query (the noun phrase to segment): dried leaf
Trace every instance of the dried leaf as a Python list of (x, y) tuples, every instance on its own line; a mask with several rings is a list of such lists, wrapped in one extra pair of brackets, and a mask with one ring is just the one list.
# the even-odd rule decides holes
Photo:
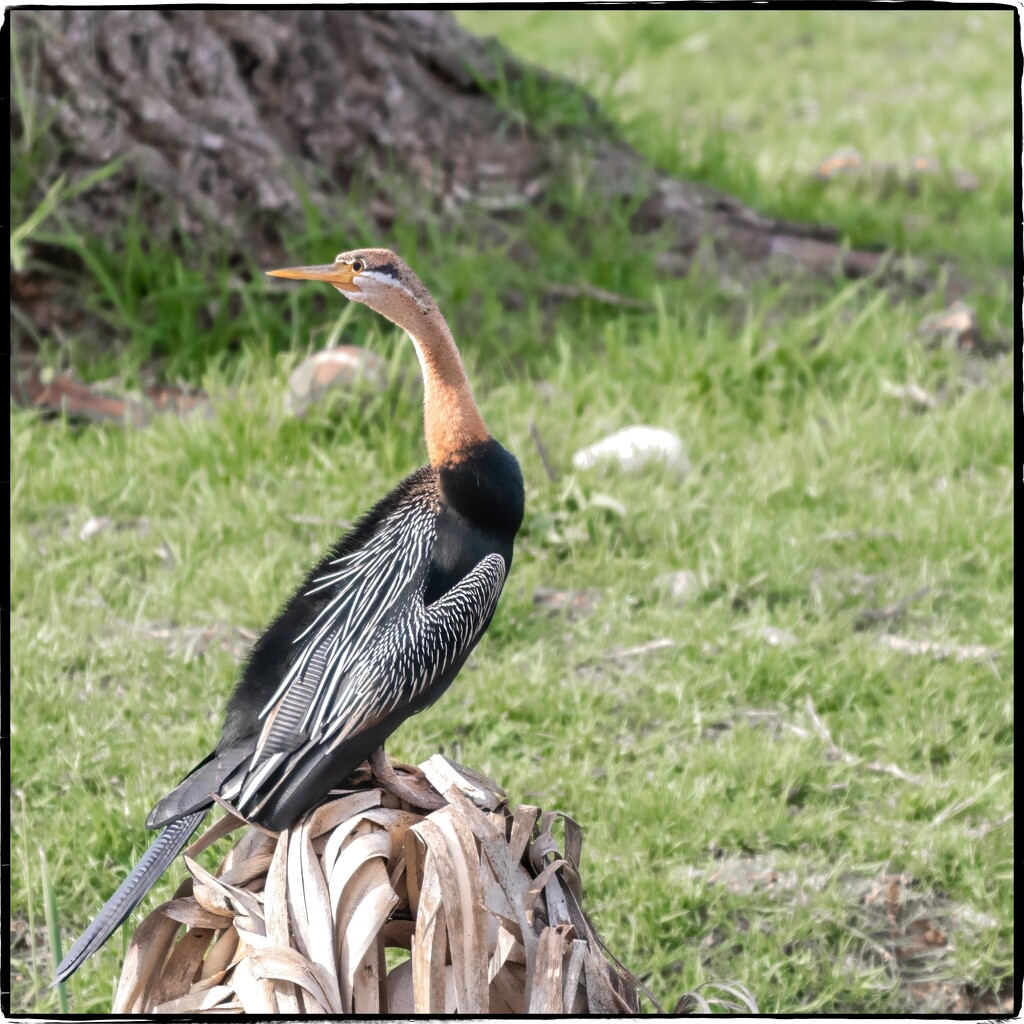
[(274, 1014), (278, 1012), (274, 995), (274, 983), (271, 979), (256, 976), (252, 959), (246, 956), (236, 965), (231, 977), (231, 984), (245, 1013), (250, 1014)]
[[(293, 833), (289, 848), (288, 878), (289, 888), (289, 909), (300, 951), (322, 971), (325, 993), (337, 993), (338, 985), (334, 941), (334, 929), (327, 882), (312, 848), (311, 833), (321, 816), (315, 811), (300, 822), (298, 827)], [(330, 1009), (341, 1013), (341, 1000), (332, 1000)]]
[[(287, 872), (288, 850), (291, 840), (290, 830), (285, 830), (280, 834), (278, 843), (267, 879), (264, 895), (265, 917), (267, 937), (279, 945), (288, 945), (291, 940), (291, 932), (288, 921), (287, 906)], [(274, 980), (274, 995), (280, 1014), (297, 1015), (300, 1009), (296, 987), (286, 981)]]
[[(369, 968), (375, 973), (376, 951), (372, 963), (367, 958), (380, 931), (398, 902), (382, 859), (376, 858), (362, 862), (346, 881), (335, 915), (341, 953), (340, 970), (342, 1005), (352, 1004), (352, 1012), (369, 1012), (356, 1009), (357, 978)], [(369, 839), (377, 836), (360, 837)]]
[[(147, 992), (163, 965), (180, 925), (160, 912), (161, 908), (157, 908), (136, 930), (129, 946), (112, 1008), (114, 1013), (132, 1013), (145, 1012)], [(175, 899), (191, 893), (192, 883), (190, 878), (180, 885), (175, 895)]]
[(213, 929), (190, 928), (183, 938), (176, 944), (156, 979), (151, 996), (153, 1003), (162, 1004), (183, 997), (189, 993), (192, 981), (202, 962), (214, 934)]
[(208, 953), (203, 965), (201, 977), (205, 980), (223, 974), (231, 963), (238, 946), (238, 935), (234, 928), (230, 928), (221, 933)]
[[(276, 944), (265, 937), (239, 930), (239, 936), (250, 948), (248, 959), (254, 977), (289, 981), (303, 989), (307, 1013), (340, 1013), (337, 1000), (329, 995), (321, 969), (293, 948)], [(310, 998), (316, 1005), (315, 1009), (311, 1004)]]
[(537, 961), (529, 1001), (529, 1013), (540, 1015), (559, 1014), (563, 1013), (562, 994), (562, 977), (564, 946), (564, 937), (558, 928), (546, 927), (542, 933), (538, 942)]
[(229, 909), (222, 912), (212, 912), (204, 908), (192, 897), (185, 897), (180, 899), (172, 900), (164, 905), (163, 912), (167, 917), (191, 928), (197, 928), (217, 930), (227, 927), (233, 915)]
[(454, 867), (460, 893), (463, 928), (463, 969), (458, 1004), (459, 1012), (465, 1014), (488, 1013), (487, 980), (487, 923), (480, 872), (480, 857), (473, 835), (455, 807), (449, 806), (431, 814), (430, 818), (442, 832)]
[(182, 997), (154, 1006), (150, 1012), (157, 1014), (177, 1014), (194, 1013), (213, 1010), (219, 1008), (229, 1001), (234, 992), (230, 986), (218, 986), (204, 991), (193, 991)]
[(441, 887), (435, 859), (429, 852), (426, 857), (415, 931), (413, 935), (411, 957), (414, 1000), (414, 1012), (427, 1014), (445, 1011), (445, 981), (444, 970), (447, 946), (444, 908), (442, 904)]

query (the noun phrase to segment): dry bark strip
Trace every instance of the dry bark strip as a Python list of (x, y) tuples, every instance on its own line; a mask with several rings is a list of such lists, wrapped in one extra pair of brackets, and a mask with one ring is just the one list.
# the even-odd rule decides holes
[(201, 392), (184, 390), (173, 385), (155, 385), (146, 388), (143, 397), (125, 397), (106, 394), (68, 374), (57, 374), (47, 377), (30, 357), (11, 362), (10, 394), (13, 401), (20, 405), (36, 409), (43, 413), (64, 415), (71, 419), (142, 427), (152, 420), (154, 415), (171, 413), (183, 418), (197, 412), (209, 417), (214, 413), (209, 398)]

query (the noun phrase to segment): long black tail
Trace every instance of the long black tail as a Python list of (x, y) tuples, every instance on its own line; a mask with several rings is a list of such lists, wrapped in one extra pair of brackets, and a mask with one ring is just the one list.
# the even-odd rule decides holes
[(82, 934), (57, 968), (52, 987), (66, 980), (79, 969), (88, 957), (98, 950), (135, 909), (186, 845), (210, 810), (206, 807), (182, 817), (164, 828), (129, 875)]

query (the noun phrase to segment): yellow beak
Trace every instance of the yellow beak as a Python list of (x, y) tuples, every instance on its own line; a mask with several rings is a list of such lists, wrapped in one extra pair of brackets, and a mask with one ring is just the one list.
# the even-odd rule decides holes
[(324, 281), (346, 291), (353, 291), (358, 290), (354, 283), (354, 279), (357, 275), (348, 264), (328, 264), (327, 265), (285, 268), (272, 270), (265, 272), (269, 276), (291, 279)]

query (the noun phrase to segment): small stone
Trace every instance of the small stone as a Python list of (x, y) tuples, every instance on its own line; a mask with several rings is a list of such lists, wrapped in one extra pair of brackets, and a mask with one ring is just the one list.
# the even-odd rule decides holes
[(696, 574), (690, 570), (682, 570), (660, 576), (657, 581), (668, 593), (673, 602), (680, 604), (687, 604), (695, 600), (703, 589)]
[(770, 626), (766, 626), (760, 632), (760, 636), (769, 646), (778, 647), (786, 647), (791, 646), (797, 643), (797, 638), (786, 631), (776, 627)]
[(375, 354), (357, 346), (341, 345), (334, 348), (318, 352), (306, 359), (291, 375), (285, 397), (285, 411), (298, 417), (303, 416), (310, 406), (323, 400), (330, 391), (337, 390), (350, 391), (360, 383), (368, 383), (373, 387), (382, 391), (387, 387), (387, 369), (384, 360)]
[(535, 608), (542, 609), (551, 613), (565, 613), (571, 620), (588, 615), (593, 612), (600, 599), (600, 592), (590, 588), (579, 590), (561, 590), (545, 587), (538, 587), (533, 594), (533, 603)]
[(922, 155), (912, 157), (909, 164), (911, 174), (939, 174), (942, 168), (940, 164), (935, 158)]
[(176, 560), (174, 556), (173, 552), (168, 543), (165, 541), (153, 550), (154, 555), (160, 559), (164, 563), (167, 568), (174, 568), (176, 564)]
[(980, 339), (980, 327), (975, 311), (963, 302), (957, 301), (939, 313), (927, 317), (921, 321), (918, 327), (918, 333), (936, 344), (945, 343), (960, 350), (970, 351), (978, 346)]
[(110, 517), (104, 516), (92, 516), (83, 525), (79, 534), (80, 541), (87, 541), (107, 529), (113, 525), (113, 521)]
[(959, 168), (955, 168), (951, 171), (955, 186), (961, 191), (966, 192), (974, 192), (979, 186), (979, 182), (977, 177), (969, 171)]
[(888, 381), (882, 381), (882, 390), (887, 395), (902, 400), (915, 412), (924, 412), (938, 407), (939, 401), (937, 397), (914, 382), (910, 382), (904, 385), (896, 385)]

